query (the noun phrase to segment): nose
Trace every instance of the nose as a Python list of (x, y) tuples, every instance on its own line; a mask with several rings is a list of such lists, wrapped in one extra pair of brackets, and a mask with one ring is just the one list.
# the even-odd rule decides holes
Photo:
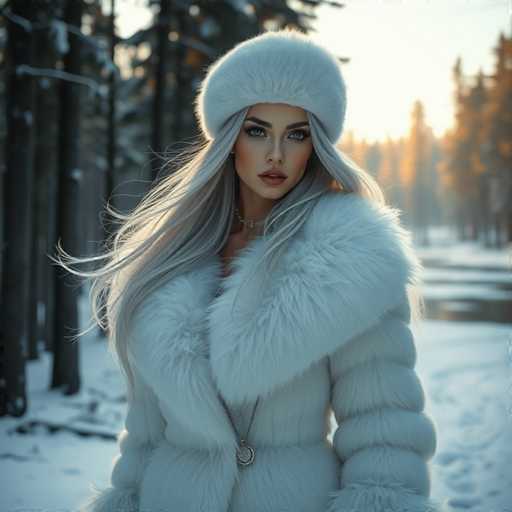
[(283, 152), (280, 141), (276, 140), (273, 145), (267, 157), (270, 162), (277, 163), (277, 162), (281, 163), (283, 158)]

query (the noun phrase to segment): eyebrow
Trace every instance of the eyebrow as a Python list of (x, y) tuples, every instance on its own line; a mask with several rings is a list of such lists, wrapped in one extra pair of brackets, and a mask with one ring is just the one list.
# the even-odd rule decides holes
[[(266, 121), (265, 121), (253, 116), (245, 118), (245, 121), (252, 121), (254, 122), (270, 128), (272, 127), (272, 124)], [(286, 127), (287, 129), (294, 128), (302, 126), (309, 125), (310, 124), (306, 121), (302, 121), (300, 122), (292, 123)]]

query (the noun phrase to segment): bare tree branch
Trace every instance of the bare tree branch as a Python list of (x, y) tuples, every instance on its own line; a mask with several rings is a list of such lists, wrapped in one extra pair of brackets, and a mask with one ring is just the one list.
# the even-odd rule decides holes
[(95, 80), (87, 77), (49, 68), (37, 68), (26, 65), (21, 65), (16, 68), (16, 74), (21, 75), (25, 74), (28, 75), (46, 77), (59, 79), (77, 83), (88, 87), (96, 94), (100, 96), (105, 96), (106, 92)]

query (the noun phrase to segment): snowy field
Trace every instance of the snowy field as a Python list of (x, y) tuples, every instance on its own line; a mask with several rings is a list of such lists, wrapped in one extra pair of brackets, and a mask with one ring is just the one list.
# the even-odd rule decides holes
[[(488, 512), (512, 512), (512, 319), (510, 315), (512, 300), (512, 278), (511, 251), (489, 251), (472, 244), (451, 244), (447, 238), (437, 237), (435, 247), (417, 250), (426, 266), (424, 293), (427, 303), (439, 305), (441, 319), (425, 319), (415, 330), (418, 356), (416, 369), (424, 385), (426, 396), (426, 411), (437, 425), (438, 443), (436, 455), (431, 460), (432, 496), (448, 504), (455, 511)], [(66, 397), (48, 389), (51, 359), (46, 353), (39, 361), (28, 363), (29, 412), (21, 419), (5, 418), (0, 421), (0, 512), (73, 512), (88, 495), (91, 482), (100, 488), (107, 484), (113, 458), (117, 455), (116, 435), (122, 427), (126, 406), (121, 379), (113, 358), (107, 351), (105, 343), (92, 334), (81, 340), (82, 389), (79, 395)], [(488, 321), (489, 310), (498, 320)]]

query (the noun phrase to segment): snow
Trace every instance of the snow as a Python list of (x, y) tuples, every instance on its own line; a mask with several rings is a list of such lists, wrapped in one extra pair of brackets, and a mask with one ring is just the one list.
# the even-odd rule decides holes
[[(122, 382), (114, 359), (107, 351), (105, 343), (93, 334), (80, 341), (82, 345), (81, 351), (82, 391), (73, 397), (66, 397), (56, 390), (47, 391), (51, 373), (51, 357), (45, 352), (39, 361), (29, 362), (27, 368), (27, 379), (29, 398), (29, 411), (24, 418), (4, 418), (0, 424), (1, 447), (0, 452), (0, 471), (2, 475), (2, 497), (0, 508), (1, 512), (21, 509), (74, 511), (88, 494), (89, 482), (95, 482), (100, 486), (108, 482), (112, 461), (116, 453), (115, 437), (123, 425), (126, 408)], [(52, 434), (44, 426), (36, 427), (27, 434), (16, 434), (15, 429), (19, 426), (29, 425), (33, 421), (42, 422), (95, 432), (97, 436), (82, 436), (66, 431), (58, 431)]]
[[(436, 424), (438, 445), (435, 456), (430, 461), (432, 482), (431, 495), (455, 511), (488, 512), (512, 512), (512, 422), (511, 415), (512, 319), (503, 319), (506, 323), (484, 322), (474, 318), (469, 322), (426, 319), (413, 328), (417, 347), (416, 370), (424, 386), (426, 400), (425, 411)], [(23, 418), (4, 418), (0, 423), (0, 471), (3, 477), (1, 511), (27, 510), (75, 510), (90, 495), (90, 484), (101, 487), (108, 484), (112, 463), (118, 452), (116, 436), (123, 426), (126, 407), (123, 384), (118, 368), (104, 341), (93, 331), (81, 339), (82, 390), (77, 396), (66, 397), (54, 390), (48, 392), (51, 364), (50, 356), (44, 353), (38, 361), (29, 362), (27, 368), (29, 411)], [(512, 284), (508, 251), (487, 250), (471, 243), (455, 244), (444, 238), (430, 248), (417, 248), (425, 263), (432, 261), (436, 264), (426, 265), (424, 293), (433, 300), (450, 298), (453, 309), (472, 310), (466, 299), (511, 301)], [(85, 292), (81, 304), (81, 316), (88, 314)], [(63, 428), (52, 433), (47, 428), (30, 422)], [(86, 431), (95, 435), (79, 435)]]
[(51, 28), (54, 38), (55, 43), (55, 47), (60, 55), (65, 55), (69, 51), (69, 47), (68, 34), (66, 23), (60, 20), (54, 19), (52, 21)]
[(427, 407), (438, 426), (438, 449), (433, 461), (433, 495), (450, 497), (450, 504), (455, 508), (490, 512), (512, 510), (512, 474), (508, 464), (512, 457), (512, 426), (510, 414), (510, 351), (512, 340), (512, 330), (510, 324), (502, 325), (479, 323), (470, 324), (454, 322), (428, 321), (421, 326), (421, 334), (417, 335), (419, 352), (417, 369), (424, 382), (428, 401)]
[(424, 270), (423, 275), (426, 281), (433, 281), (466, 282), (512, 283), (512, 272), (495, 271), (491, 270), (481, 271), (476, 271), (469, 269), (456, 270), (444, 268), (433, 268), (431, 267)]
[(33, 116), (31, 111), (29, 110), (25, 110), (23, 113), (23, 117), (26, 125), (30, 127), (33, 123)]
[(475, 284), (436, 284), (430, 285), (423, 285), (422, 292), (425, 298), (430, 299), (438, 299), (436, 300), (446, 299), (501, 300), (512, 300), (512, 290), (501, 290), (493, 288), (490, 286)]
[(512, 243), (501, 249), (491, 249), (485, 248), (480, 244), (471, 241), (457, 242), (453, 242), (454, 235), (453, 230), (446, 227), (442, 227), (429, 230), (430, 238), (433, 243), (431, 247), (424, 247), (418, 248), (418, 252), (424, 262), (432, 266), (437, 266), (436, 262), (441, 261), (444, 266), (455, 266), (459, 269), (468, 269), (475, 268), (479, 270), (497, 270), (506, 272), (508, 276), (512, 275)]
[(81, 182), (83, 179), (83, 171), (79, 168), (73, 168), (71, 171), (70, 175), (72, 180), (76, 182)]

